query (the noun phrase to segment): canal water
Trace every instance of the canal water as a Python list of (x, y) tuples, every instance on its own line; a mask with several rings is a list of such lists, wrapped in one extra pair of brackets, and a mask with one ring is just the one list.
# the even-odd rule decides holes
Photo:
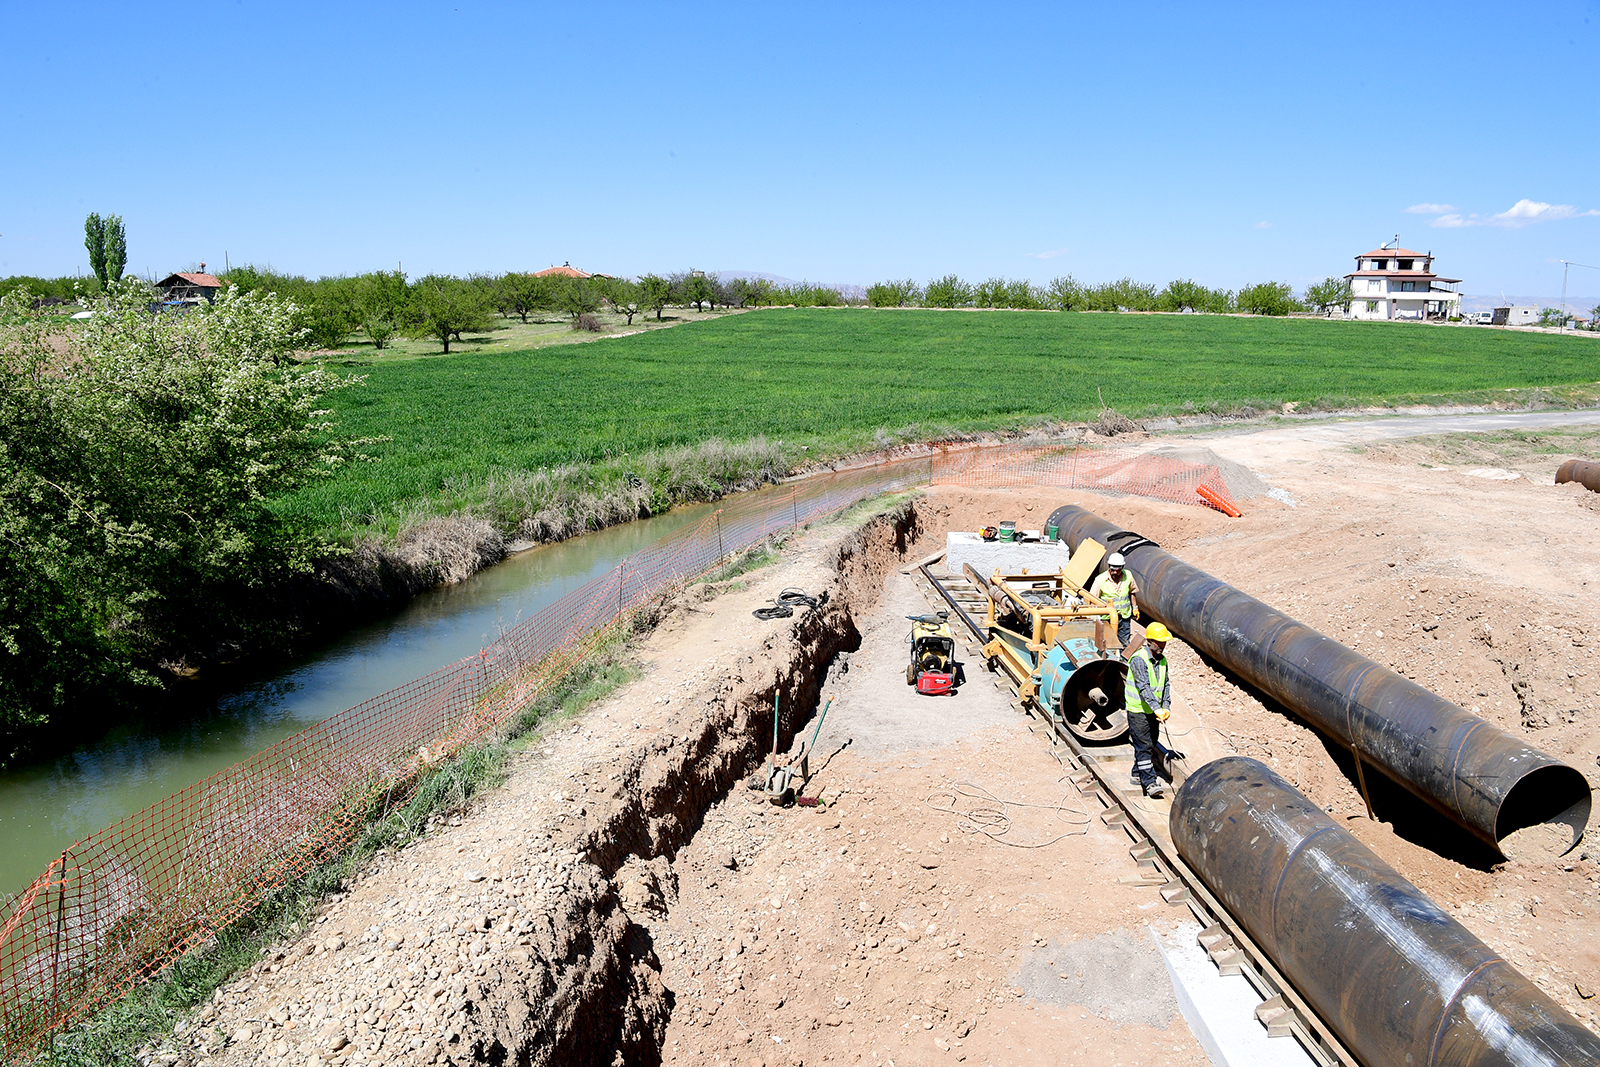
[(337, 712), (480, 650), (503, 632), (565, 594), (613, 568), (636, 551), (707, 516), (711, 505), (696, 505), (517, 554), (463, 582), (421, 594), (392, 616), (363, 624), (263, 676), (238, 680), (221, 691), (205, 692), (203, 678), (178, 687), (172, 699), (195, 705), (159, 726), (134, 725), (118, 729), (52, 761), (0, 773), (0, 901), (28, 886), (64, 848)]

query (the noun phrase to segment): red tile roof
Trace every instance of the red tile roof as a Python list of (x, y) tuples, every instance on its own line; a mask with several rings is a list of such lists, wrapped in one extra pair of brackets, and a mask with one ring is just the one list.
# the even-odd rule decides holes
[(168, 276), (159, 283), (157, 287), (168, 287), (180, 280), (194, 286), (209, 288), (223, 288), (223, 283), (212, 274), (193, 272), (179, 272)]
[(1396, 248), (1392, 249), (1378, 249), (1362, 253), (1354, 258), (1431, 258), (1430, 254), (1417, 252), (1407, 249)]
[(592, 275), (572, 267), (568, 263), (561, 266), (553, 266), (534, 273), (534, 277), (557, 276), (570, 277), (580, 279), (587, 279)]

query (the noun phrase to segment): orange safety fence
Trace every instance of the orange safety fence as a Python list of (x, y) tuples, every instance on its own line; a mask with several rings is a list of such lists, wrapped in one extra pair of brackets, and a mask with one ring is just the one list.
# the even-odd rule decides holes
[(957, 485), (978, 488), (1043, 487), (1121, 492), (1216, 509), (1237, 518), (1240, 513), (1228, 490), (1218, 466), (1184, 461), (1175, 457), (1083, 443), (1020, 441), (940, 453), (931, 476), (934, 485)]
[(0, 913), (0, 1050), (8, 1064), (38, 1052), (50, 1036), (206, 942), (275, 890), (333, 858), (382, 810), (407, 798), (427, 768), (498, 726), (578, 665), (613, 624), (766, 537), (831, 513), (885, 490), (928, 482), (929, 463), (922, 460), (875, 466), (730, 498), (699, 524), (667, 536), (531, 616), (480, 652), (345, 710), (72, 846)]
[(1200, 485), (1232, 505), (1216, 468), (1118, 450), (1025, 443), (945, 449), (933, 456), (854, 469), (730, 498), (698, 525), (669, 535), (524, 620), (479, 653), (349, 708), (66, 849), (47, 871), (0, 911), (0, 1050), (9, 1064), (39, 1051), (49, 1037), (200, 946), (279, 888), (339, 855), (377, 814), (406, 798), (429, 767), (492, 731), (578, 665), (612, 625), (766, 537), (827, 515), (875, 494), (919, 484), (1107, 489), (1196, 504)]

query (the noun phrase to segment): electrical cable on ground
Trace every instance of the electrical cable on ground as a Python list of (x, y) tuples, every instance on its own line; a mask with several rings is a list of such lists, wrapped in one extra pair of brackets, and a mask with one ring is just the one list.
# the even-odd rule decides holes
[[(989, 790), (971, 783), (955, 783), (951, 788), (929, 795), (927, 805), (935, 811), (956, 816), (958, 831), (982, 834), (998, 843), (1019, 848), (1042, 848), (1068, 837), (1086, 834), (1091, 820), (1089, 813), (1064, 803), (1040, 804), (1002, 799), (995, 796)], [(1012, 807), (1054, 810), (1057, 819), (1082, 828), (1067, 831), (1045, 841), (1027, 842), (1005, 840), (1001, 837), (1012, 829), (1012, 819), (1007, 809)], [(963, 798), (987, 803), (963, 810), (960, 806)], [(935, 802), (947, 799), (947, 805)], [(1081, 816), (1081, 823), (1078, 819), (1067, 816)]]
[(785, 588), (771, 606), (756, 609), (751, 613), (758, 618), (766, 620), (789, 617), (794, 614), (796, 606), (803, 605), (809, 610), (819, 606), (819, 598), (811, 596), (796, 588)]

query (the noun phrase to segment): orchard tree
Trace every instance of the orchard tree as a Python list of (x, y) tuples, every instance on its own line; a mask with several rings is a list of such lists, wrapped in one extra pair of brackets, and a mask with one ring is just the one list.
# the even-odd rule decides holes
[(1352, 282), (1348, 279), (1330, 276), (1319, 282), (1309, 286), (1305, 293), (1305, 303), (1318, 311), (1325, 312), (1337, 307), (1347, 312), (1353, 300)]
[(451, 339), (459, 341), (463, 332), (486, 330), (491, 324), (486, 298), (480, 289), (454, 277), (431, 275), (418, 280), (412, 288), (410, 305), (412, 318), (411, 331), (415, 336), (438, 339), (442, 345), (444, 354), (449, 354)]
[(681, 298), (685, 303), (693, 304), (697, 312), (703, 311), (705, 303), (714, 302), (716, 295), (716, 284), (702, 271), (691, 271), (681, 278)]
[(1055, 277), (1047, 286), (1044, 298), (1046, 306), (1061, 311), (1080, 311), (1086, 308), (1086, 296), (1084, 286), (1071, 275)]
[(585, 279), (569, 279), (560, 292), (558, 300), (559, 307), (575, 322), (582, 316), (596, 312), (601, 306), (601, 294)]
[(1294, 299), (1292, 289), (1287, 283), (1266, 282), (1243, 288), (1237, 294), (1236, 300), (1238, 311), (1250, 314), (1272, 316), (1282, 316), (1297, 308), (1297, 303)]
[(633, 282), (620, 278), (604, 279), (600, 284), (605, 300), (610, 303), (615, 313), (626, 316), (627, 323), (630, 327), (634, 316), (643, 309), (643, 304), (640, 286)]
[(672, 283), (667, 279), (655, 274), (646, 274), (639, 279), (640, 298), (644, 307), (655, 311), (659, 322), (662, 318), (662, 311), (671, 301), (674, 295)]
[(973, 298), (973, 287), (955, 275), (952, 274), (929, 282), (925, 289), (924, 304), (930, 307), (954, 308), (969, 306)]
[(1158, 296), (1158, 306), (1160, 310), (1171, 311), (1198, 311), (1205, 308), (1209, 292), (1206, 287), (1194, 282), (1191, 278), (1171, 281)]

